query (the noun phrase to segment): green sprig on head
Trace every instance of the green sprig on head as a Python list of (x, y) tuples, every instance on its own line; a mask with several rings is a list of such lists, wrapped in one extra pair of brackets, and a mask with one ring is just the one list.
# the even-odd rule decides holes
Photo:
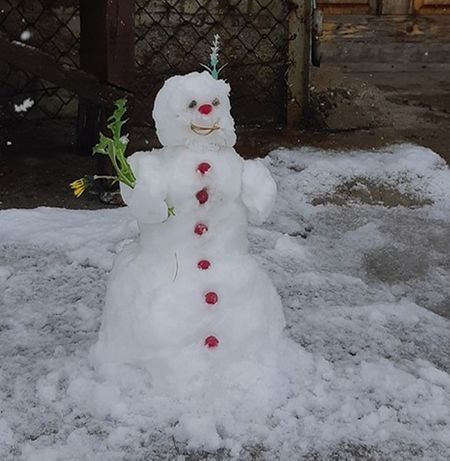
[(204, 68), (208, 70), (214, 79), (218, 80), (221, 71), (226, 65), (226, 64), (221, 67), (217, 67), (219, 66), (220, 37), (218, 34), (215, 34), (213, 44), (211, 48), (210, 61), (210, 65), (201, 64)]

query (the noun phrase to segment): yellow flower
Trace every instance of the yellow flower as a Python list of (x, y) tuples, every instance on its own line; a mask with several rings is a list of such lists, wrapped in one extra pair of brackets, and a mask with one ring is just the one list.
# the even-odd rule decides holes
[(71, 183), (70, 186), (73, 191), (74, 194), (77, 198), (81, 196), (89, 185), (90, 183), (89, 178), (87, 177), (83, 177)]

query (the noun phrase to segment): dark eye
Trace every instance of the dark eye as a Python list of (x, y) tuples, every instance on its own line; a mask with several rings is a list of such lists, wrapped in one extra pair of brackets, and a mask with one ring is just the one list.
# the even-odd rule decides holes
[(188, 106), (191, 109), (195, 108), (197, 104), (197, 101), (193, 100), (192, 100)]
[(220, 100), (217, 98), (212, 101), (212, 105), (216, 107), (219, 105), (220, 105)]

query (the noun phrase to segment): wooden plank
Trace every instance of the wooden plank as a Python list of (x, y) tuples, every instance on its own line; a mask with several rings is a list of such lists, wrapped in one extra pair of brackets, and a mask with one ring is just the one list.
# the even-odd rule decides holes
[(375, 13), (377, 9), (377, 0), (318, 0), (318, 7), (322, 9), (326, 15), (354, 14), (366, 14)]
[(450, 62), (448, 56), (450, 56), (450, 44), (439, 43), (423, 45), (418, 44), (392, 42), (388, 44), (377, 42), (368, 47), (366, 43), (360, 41), (349, 44), (341, 42), (335, 42), (323, 47), (323, 62), (343, 67), (351, 63), (357, 64), (368, 69), (374, 68), (376, 64), (386, 64), (393, 69), (397, 68), (399, 65), (411, 67), (418, 64), (425, 68), (428, 66), (432, 67), (439, 65), (450, 67)]
[(324, 6), (331, 4), (338, 5), (359, 5), (359, 4), (363, 5), (367, 5), (369, 4), (369, 0), (346, 0), (348, 1), (342, 0), (321, 0), (317, 3), (319, 7)]
[(383, 0), (381, 3), (381, 14), (386, 15), (405, 15), (411, 13), (412, 9), (411, 0)]
[(288, 19), (289, 27), (289, 40), (288, 57), (289, 63), (287, 81), (288, 79), (287, 100), (287, 124), (288, 128), (297, 128), (305, 123), (305, 117), (308, 111), (309, 95), (310, 59), (311, 35), (311, 4), (302, 0), (291, 0), (289, 3), (289, 15)]
[(344, 64), (339, 66), (339, 69), (345, 73), (358, 73), (362, 71), (370, 73), (379, 72), (416, 72), (414, 71), (423, 72), (429, 70), (436, 72), (450, 72), (450, 64), (446, 63), (434, 63), (430, 66), (424, 65), (424, 62), (397, 62), (393, 63), (371, 62), (370, 66), (365, 63), (360, 62), (347, 62)]
[(98, 78), (83, 71), (64, 64), (59, 63), (50, 55), (36, 48), (21, 42), (12, 42), (3, 35), (0, 35), (0, 59), (24, 71), (37, 76), (60, 87), (67, 89), (96, 104), (102, 106), (110, 106), (111, 102), (120, 97), (126, 96), (130, 97), (133, 95), (126, 89), (118, 86), (101, 83)]
[(450, 6), (450, 0), (424, 0), (423, 3), (423, 5), (428, 6)]
[(375, 16), (336, 16), (327, 18), (323, 29), (322, 42), (323, 62), (332, 63), (343, 66), (349, 63), (364, 63), (368, 66), (378, 64), (389, 64), (392, 68), (419, 63), (424, 66), (432, 64), (450, 64), (450, 17), (446, 16)]
[(425, 15), (446, 15), (450, 14), (450, 0), (412, 0), (413, 4), (413, 9), (416, 14)]
[(322, 41), (324, 44), (336, 41), (365, 41), (368, 49), (373, 43), (385, 42), (388, 47), (388, 42), (397, 41), (426, 44), (427, 42), (440, 43), (448, 43), (448, 38), (450, 35), (450, 18), (444, 16), (437, 18), (432, 18), (424, 16), (372, 16), (368, 15), (360, 16), (347, 15), (345, 16), (331, 16), (327, 17), (323, 27)]

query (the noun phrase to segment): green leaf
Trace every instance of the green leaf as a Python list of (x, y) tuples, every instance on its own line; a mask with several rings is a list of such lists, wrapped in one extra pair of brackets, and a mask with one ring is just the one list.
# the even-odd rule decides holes
[(122, 129), (128, 120), (124, 118), (127, 108), (127, 101), (125, 97), (114, 102), (115, 109), (113, 113), (107, 120), (107, 127), (111, 134), (110, 138), (102, 133), (99, 136), (99, 141), (93, 150), (93, 154), (97, 154), (108, 155), (120, 181), (133, 188), (135, 184), (136, 180), (135, 176), (126, 158), (125, 154), (128, 143), (122, 142)]

